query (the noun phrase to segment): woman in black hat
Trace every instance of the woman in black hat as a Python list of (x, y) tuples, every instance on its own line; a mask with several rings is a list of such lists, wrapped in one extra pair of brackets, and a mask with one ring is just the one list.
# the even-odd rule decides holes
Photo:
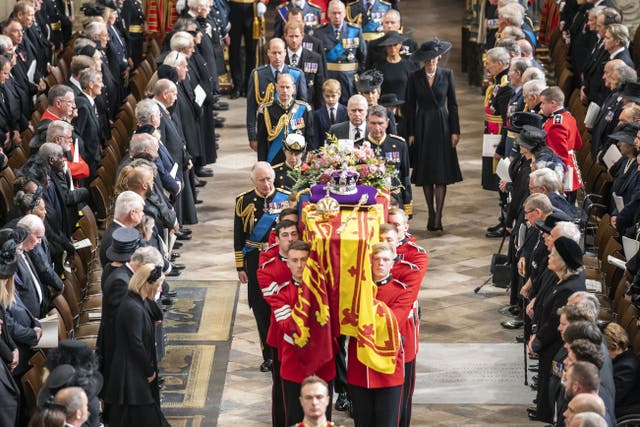
[(578, 243), (568, 237), (560, 236), (555, 240), (548, 261), (548, 268), (556, 275), (558, 279), (553, 292), (546, 293), (540, 307), (540, 315), (536, 333), (529, 342), (529, 352), (539, 355), (537, 405), (535, 409), (531, 407), (528, 412), (530, 419), (548, 422), (553, 422), (553, 412), (548, 395), (548, 381), (551, 374), (551, 363), (555, 354), (563, 345), (563, 340), (558, 330), (559, 322), (558, 309), (567, 304), (567, 300), (574, 292), (586, 290), (583, 269), (583, 260), (581, 248)]
[(114, 355), (109, 376), (105, 381), (104, 401), (110, 427), (124, 427), (137, 426), (160, 427), (166, 423), (160, 407), (157, 360), (156, 356), (154, 324), (145, 305), (145, 298), (154, 299), (164, 279), (162, 267), (151, 264), (143, 264), (134, 274), (129, 283), (129, 292), (120, 305), (116, 315), (116, 333)]
[(442, 231), (442, 215), (446, 193), (446, 186), (462, 180), (456, 149), (460, 135), (460, 131), (453, 70), (438, 67), (439, 58), (450, 50), (452, 43), (436, 40), (424, 43), (412, 56), (412, 60), (424, 64), (423, 68), (412, 73), (409, 78), (407, 90), (407, 128), (408, 142), (412, 146), (413, 168), (411, 179), (416, 186), (422, 186), (429, 210), (429, 217), (427, 227), (428, 231)]
[(0, 416), (0, 427), (15, 427), (18, 418), (20, 391), (13, 378), (12, 373), (19, 363), (19, 352), (15, 343), (11, 337), (7, 323), (7, 310), (14, 299), (15, 290), (13, 280), (13, 276), (17, 268), (17, 252), (18, 245), (13, 238), (14, 230), (4, 229), (0, 231), (0, 402), (2, 406), (2, 416)]

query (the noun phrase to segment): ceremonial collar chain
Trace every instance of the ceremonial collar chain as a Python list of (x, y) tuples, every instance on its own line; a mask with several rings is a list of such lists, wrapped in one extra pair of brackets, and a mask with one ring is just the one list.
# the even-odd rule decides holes
[(286, 110), (288, 110), (293, 104), (293, 99), (290, 100), (288, 104), (284, 104), (278, 97), (278, 100), (276, 101), (279, 106)]

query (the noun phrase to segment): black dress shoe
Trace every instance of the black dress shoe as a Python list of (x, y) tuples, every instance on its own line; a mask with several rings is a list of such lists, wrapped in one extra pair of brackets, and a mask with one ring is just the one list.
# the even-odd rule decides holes
[(207, 182), (208, 181), (202, 180), (198, 180), (195, 184), (194, 183), (195, 187), (202, 187), (206, 186)]
[(182, 270), (186, 268), (187, 267), (183, 264), (177, 263), (172, 263), (172, 269)]
[(177, 291), (175, 290), (170, 290), (166, 292), (163, 292), (161, 295), (161, 296), (166, 297), (176, 297), (177, 295)]
[(169, 273), (166, 273), (166, 276), (169, 277), (176, 277), (181, 275), (181, 273), (180, 271), (176, 269), (172, 269)]
[(181, 254), (179, 252), (175, 252), (175, 251), (171, 253), (171, 261), (176, 260), (174, 259), (180, 258)]
[(487, 238), (500, 238), (505, 236), (509, 234), (507, 232), (505, 227), (501, 227), (496, 230), (487, 232), (486, 235)]
[(510, 320), (501, 322), (501, 326), (504, 328), (509, 329), (518, 329), (522, 327), (524, 323), (522, 320), (514, 319)]
[(511, 305), (508, 310), (511, 315), (517, 316), (519, 315), (521, 310), (519, 306), (517, 305)]
[(217, 128), (218, 127), (223, 127), (224, 123), (226, 122), (226, 118), (222, 117), (215, 117), (214, 121)]
[(175, 241), (173, 245), (173, 249), (180, 249), (183, 245), (184, 244), (178, 241)]
[(503, 227), (503, 223), (501, 222), (493, 226), (487, 228), (487, 232), (492, 232), (497, 230)]
[(195, 173), (197, 177), (213, 177), (214, 175), (214, 173), (212, 169), (204, 167), (200, 167), (196, 169)]
[(271, 359), (267, 359), (261, 364), (259, 369), (260, 369), (261, 372), (270, 372), (272, 369), (272, 365), (273, 363)]
[(175, 234), (178, 241), (179, 240), (191, 240), (192, 236), (189, 234), (183, 233), (179, 231)]
[(203, 200), (197, 199), (194, 201), (194, 204), (199, 205), (197, 204), (202, 204), (203, 202)]
[(191, 235), (192, 234), (192, 230), (186, 227), (183, 227), (179, 229), (180, 232)]
[(161, 304), (165, 306), (170, 306), (174, 304), (173, 299), (168, 297), (163, 297), (161, 300)]
[(212, 107), (214, 111), (224, 111), (229, 110), (229, 104), (226, 102), (221, 101), (217, 100), (212, 106)]
[(524, 335), (517, 335), (515, 338), (516, 342), (519, 343), (524, 343)]
[(347, 411), (349, 408), (350, 403), (346, 392), (338, 393), (338, 397), (334, 406), (334, 408), (338, 411)]
[(239, 90), (233, 90), (230, 95), (230, 99), (234, 100), (240, 98), (241, 94)]

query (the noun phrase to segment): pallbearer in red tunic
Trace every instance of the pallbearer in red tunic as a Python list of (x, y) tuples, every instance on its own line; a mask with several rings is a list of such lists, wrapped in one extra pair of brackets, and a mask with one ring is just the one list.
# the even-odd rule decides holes
[(424, 265), (424, 269), (401, 257), (397, 252), (399, 245), (399, 235), (395, 225), (383, 223), (380, 227), (380, 239), (396, 250), (393, 267), (390, 272), (394, 278), (407, 285), (414, 299), (408, 318), (403, 321), (398, 319), (403, 342), (405, 365), (405, 375), (401, 403), (400, 427), (409, 427), (411, 418), (412, 397), (414, 391), (416, 370), (415, 361), (419, 346), (419, 323), (420, 317), (418, 297), (422, 281), (426, 272), (426, 253), (423, 253), (424, 258), (418, 260)]
[[(271, 349), (273, 363), (271, 368), (273, 381), (272, 388), (272, 426), (285, 426), (290, 424), (285, 421), (285, 407), (281, 385), (279, 348), (282, 343), (283, 336), (276, 324), (274, 316), (273, 295), (278, 293), (281, 287), (291, 279), (291, 272), (287, 264), (287, 254), (290, 244), (299, 238), (297, 223), (289, 220), (282, 220), (277, 223), (274, 231), (276, 235), (276, 242), (272, 247), (260, 254), (260, 266), (257, 273), (258, 282), (264, 299), (271, 306), (271, 313), (266, 342)], [(263, 255), (271, 254), (269, 259), (263, 262)]]
[[(396, 354), (394, 373), (386, 374), (372, 370), (358, 360), (357, 353), (358, 340), (350, 336), (348, 347), (347, 372), (347, 381), (351, 385), (354, 420), (356, 427), (385, 427), (398, 425), (400, 418), (400, 406), (404, 376), (404, 351), (400, 345)], [(372, 249), (372, 276), (377, 288), (376, 299), (385, 304), (391, 310), (399, 328), (405, 324), (412, 309), (415, 297), (410, 286), (392, 277), (391, 270), (394, 264), (395, 253), (392, 247), (386, 243), (376, 243)]]
[[(263, 294), (271, 306), (275, 321), (273, 330), (279, 334), (278, 339), (279, 343), (278, 356), (280, 360), (280, 367), (281, 387), (285, 405), (285, 426), (291, 425), (302, 420), (304, 416), (300, 401), (301, 385), (306, 377), (313, 374), (318, 376), (327, 382), (332, 381), (335, 376), (335, 363), (331, 359), (315, 370), (311, 371), (307, 362), (294, 342), (293, 335), (297, 330), (297, 326), (291, 316), (292, 309), (298, 302), (299, 287), (310, 251), (310, 245), (301, 241), (296, 241), (290, 244), (286, 261), (291, 273), (291, 280), (282, 282), (278, 285), (274, 284), (263, 290)], [(330, 419), (331, 411), (331, 406), (326, 406), (326, 416)]]
[(327, 420), (325, 415), (326, 409), (330, 404), (331, 400), (328, 388), (328, 384), (323, 380), (316, 376), (309, 376), (302, 381), (300, 395), (299, 399), (304, 413), (304, 417), (303, 421), (296, 424), (292, 427), (337, 427), (334, 423)]

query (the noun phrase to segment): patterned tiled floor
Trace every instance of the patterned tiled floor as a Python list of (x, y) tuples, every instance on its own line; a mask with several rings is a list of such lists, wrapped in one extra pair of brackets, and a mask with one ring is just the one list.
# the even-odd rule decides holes
[[(199, 208), (200, 223), (193, 227), (194, 237), (182, 250), (182, 259), (188, 267), (178, 281), (180, 297), (203, 298), (204, 304), (194, 307), (188, 304), (180, 310), (200, 317), (200, 330), (189, 330), (189, 325), (182, 325), (183, 330), (169, 334), (168, 356), (163, 363), (171, 380), (165, 395), (165, 411), (174, 426), (266, 426), (270, 424), (270, 376), (257, 370), (261, 360), (254, 321), (246, 302), (246, 287), (237, 287), (232, 254), (232, 223), (234, 195), (250, 187), (248, 171), (255, 158), (248, 146), (244, 122), (244, 99), (232, 101), (220, 142), (219, 161), (214, 167), (216, 175), (201, 192), (204, 203)], [(478, 295), (472, 291), (487, 278), (490, 255), (497, 250), (499, 241), (484, 238), (485, 228), (496, 221), (497, 201), (495, 194), (480, 190), (480, 171), (482, 99), (478, 88), (467, 87), (459, 68), (460, 59), (459, 38), (464, 0), (402, 0), (401, 6), (406, 26), (413, 28), (415, 40), (423, 41), (436, 36), (453, 42), (454, 46), (447, 65), (456, 71), (458, 102), (460, 106), (462, 133), (459, 155), (465, 181), (449, 187), (444, 219), (444, 234), (426, 233), (426, 208), (420, 189), (415, 189), (415, 216), (411, 223), (412, 230), (429, 253), (430, 264), (420, 296), (423, 312), (421, 338), (423, 343), (512, 343), (515, 333), (502, 329), (498, 323), (505, 318), (498, 311), (508, 300), (503, 289), (487, 286)], [(499, 425), (515, 426), (528, 424), (525, 414), (526, 405), (482, 404), (414, 404), (412, 426)], [(348, 427), (354, 424), (338, 412), (333, 420)], [(188, 395), (196, 389), (207, 396)], [(188, 385), (192, 375), (203, 376)], [(177, 323), (187, 320), (172, 317)], [(212, 372), (203, 371), (209, 365)], [(474, 352), (466, 356), (471, 360)]]

